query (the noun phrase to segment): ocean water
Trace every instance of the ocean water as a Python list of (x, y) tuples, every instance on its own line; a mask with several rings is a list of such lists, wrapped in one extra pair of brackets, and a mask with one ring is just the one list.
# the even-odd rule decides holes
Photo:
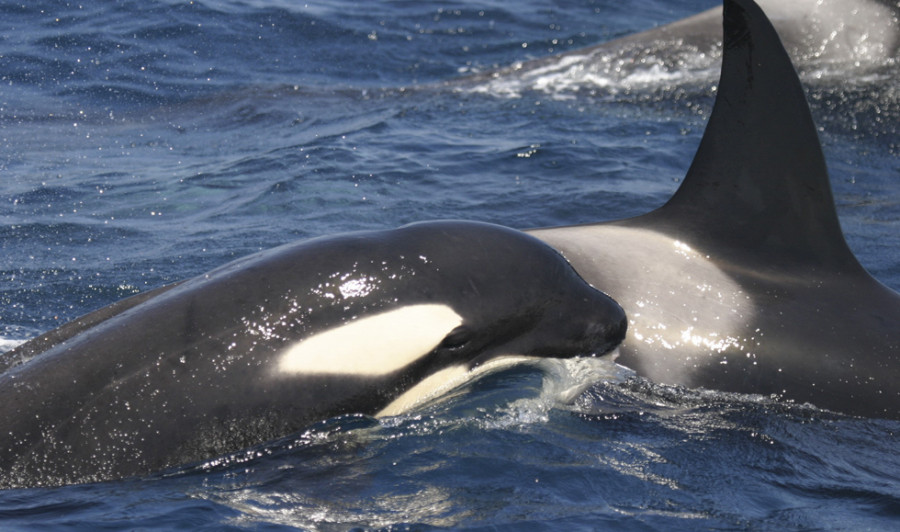
[[(0, 2), (0, 351), (127, 295), (192, 276), (257, 250), (308, 237), (443, 218), (483, 220), (521, 228), (589, 222), (641, 214), (665, 202), (682, 178), (700, 139), (714, 96), (718, 59), (683, 50), (679, 62), (652, 56), (637, 64), (582, 66), (567, 57), (536, 70), (483, 77), (497, 68), (598, 43), (681, 18), (715, 5), (702, 0), (601, 0), (298, 2), (279, 0)], [(772, 529), (893, 530), (900, 524), (900, 422), (849, 417), (760, 397), (660, 386), (604, 359), (547, 363), (486, 376), (445, 400), (381, 421), (355, 415), (327, 420), (300, 434), (205, 463), (138, 479), (59, 488), (0, 491), (0, 529), (222, 529), (311, 530), (381, 529), (622, 530)], [(848, 63), (806, 62), (800, 68), (818, 124), (846, 237), (862, 263), (887, 286), (900, 290), (900, 69), (893, 58)]]

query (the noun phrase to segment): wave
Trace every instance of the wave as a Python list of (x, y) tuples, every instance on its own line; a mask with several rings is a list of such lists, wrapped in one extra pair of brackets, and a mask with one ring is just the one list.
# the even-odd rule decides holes
[(0, 355), (4, 354), (25, 342), (27, 340), (0, 337)]
[[(722, 46), (721, 7), (713, 9), (655, 28), (596, 45), (550, 56), (517, 62), (507, 67), (481, 72), (462, 72), (468, 75), (447, 84), (461, 90), (507, 97), (520, 97), (524, 91), (537, 91), (565, 100), (580, 92), (586, 92), (612, 95), (650, 89), (672, 90), (683, 85), (709, 85), (717, 80)], [(872, 2), (861, 4), (839, 0), (799, 0), (788, 3), (772, 0), (759, 0), (760, 4), (770, 16), (786, 48), (805, 82), (841, 86), (849, 76), (861, 80), (872, 78), (879, 84), (883, 83), (884, 70), (891, 71), (890, 77), (896, 80), (900, 25), (897, 15), (897, 6)]]

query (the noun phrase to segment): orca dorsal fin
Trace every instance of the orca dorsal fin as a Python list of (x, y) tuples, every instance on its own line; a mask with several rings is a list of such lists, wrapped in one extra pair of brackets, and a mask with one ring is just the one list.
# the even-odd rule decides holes
[(698, 244), (743, 255), (807, 263), (819, 269), (856, 269), (861, 268), (844, 240), (837, 216), (821, 146), (799, 78), (774, 28), (762, 11), (752, 0), (724, 0), (724, 45), (722, 69), (715, 104), (698, 150), (683, 183), (667, 204), (646, 216), (654, 226), (697, 237)]

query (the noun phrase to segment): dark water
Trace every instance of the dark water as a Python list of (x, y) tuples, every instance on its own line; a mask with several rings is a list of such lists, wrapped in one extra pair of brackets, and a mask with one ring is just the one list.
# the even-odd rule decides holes
[[(707, 1), (315, 2), (221, 1), (0, 2), (0, 345), (4, 349), (95, 308), (143, 290), (203, 272), (236, 257), (300, 238), (440, 218), (467, 218), (525, 227), (581, 223), (640, 214), (664, 202), (684, 175), (709, 113), (717, 69), (714, 57), (682, 70), (656, 65), (612, 77), (588, 70), (478, 82), (457, 81), (463, 76), (639, 31), (713, 6)], [(586, 368), (573, 363), (512, 370), (484, 378), (448, 400), (387, 421), (351, 417), (329, 420), (303, 434), (202, 465), (148, 478), (84, 486), (0, 492), (0, 528), (149, 529), (431, 529), (614, 529), (618, 530), (773, 529), (892, 530), (900, 523), (900, 464), (897, 421), (856, 419), (762, 398), (654, 386), (603, 360)], [(897, 64), (889, 60), (865, 65), (815, 65), (803, 71), (831, 171), (839, 213), (850, 245), (867, 268), (886, 285), (900, 289), (900, 101)], [(568, 404), (558, 392), (576, 383), (602, 381)]]

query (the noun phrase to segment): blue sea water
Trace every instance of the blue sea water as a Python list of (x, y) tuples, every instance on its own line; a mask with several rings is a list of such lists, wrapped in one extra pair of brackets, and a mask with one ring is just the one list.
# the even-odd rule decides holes
[[(699, 141), (713, 98), (718, 65), (679, 70), (660, 64), (609, 79), (591, 73), (465, 80), (465, 76), (633, 33), (713, 7), (710, 0), (599, 0), (304, 2), (271, 0), (0, 2), (0, 350), (131, 294), (198, 274), (240, 256), (296, 239), (438, 218), (473, 218), (521, 228), (589, 222), (641, 214), (665, 202), (683, 176)], [(242, 529), (763, 530), (780, 529), (893, 530), (900, 524), (899, 422), (857, 419), (764, 398), (660, 386), (602, 360), (509, 370), (474, 382), (464, 393), (385, 421), (353, 416), (324, 421), (309, 431), (208, 463), (146, 478), (62, 488), (0, 491), (0, 529)], [(894, 59), (861, 70), (833, 64), (802, 71), (832, 176), (838, 210), (849, 244), (861, 261), (882, 283), (900, 290), (900, 76)], [(560, 400), (560, 389), (597, 381), (573, 401)]]

